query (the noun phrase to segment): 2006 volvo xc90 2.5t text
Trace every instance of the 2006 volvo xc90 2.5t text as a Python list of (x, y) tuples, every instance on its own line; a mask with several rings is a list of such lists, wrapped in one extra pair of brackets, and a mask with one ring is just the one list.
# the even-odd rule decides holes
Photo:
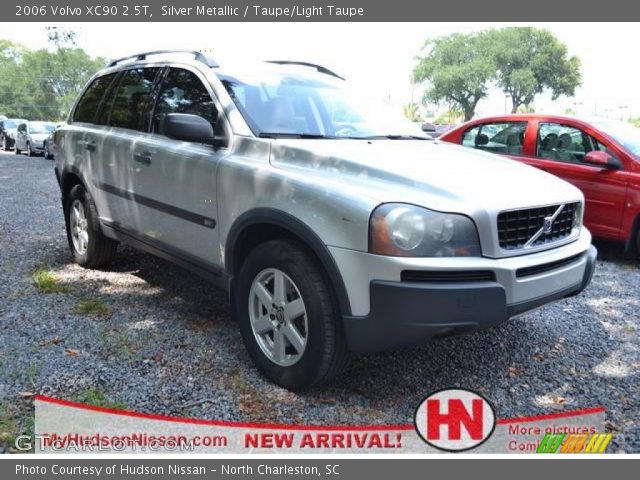
[(76, 262), (85, 267), (105, 266), (113, 256), (118, 242), (127, 243), (191, 269), (226, 289), (247, 350), (260, 371), (271, 380), (293, 390), (316, 386), (334, 377), (352, 351), (359, 354), (425, 343), (431, 339), (492, 327), (519, 314), (582, 291), (592, 278), (596, 255), (589, 231), (582, 226), (584, 196), (573, 186), (549, 174), (508, 159), (434, 141), (386, 107), (364, 98), (338, 75), (324, 67), (302, 62), (280, 62), (222, 67), (200, 52), (147, 52), (113, 62), (90, 80), (69, 114), (68, 123), (56, 132), (56, 172), (61, 188), (69, 244)]

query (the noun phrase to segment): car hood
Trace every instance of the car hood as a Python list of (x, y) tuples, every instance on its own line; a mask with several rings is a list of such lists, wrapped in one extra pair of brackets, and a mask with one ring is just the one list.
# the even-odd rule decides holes
[(572, 185), (543, 171), (504, 157), (446, 143), (421, 140), (314, 140), (310, 139), (282, 140), (273, 140), (271, 156), (271, 165), (307, 176), (311, 174), (321, 177), (322, 181), (342, 185), (357, 195), (368, 198), (377, 203), (394, 202), (408, 202), (441, 211), (453, 211), (472, 215), (483, 212), (554, 204), (582, 200), (583, 194)]
[(43, 141), (51, 134), (48, 133), (37, 133), (33, 134), (30, 134), (30, 138), (34, 141), (42, 142)]

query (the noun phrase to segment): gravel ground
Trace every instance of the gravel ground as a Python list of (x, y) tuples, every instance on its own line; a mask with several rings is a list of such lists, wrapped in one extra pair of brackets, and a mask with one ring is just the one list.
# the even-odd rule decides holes
[[(67, 399), (79, 399), (153, 413), (239, 421), (321, 424), (385, 424), (410, 422), (416, 405), (425, 395), (440, 388), (459, 386), (483, 392), (497, 408), (499, 418), (530, 415), (602, 405), (607, 408), (607, 430), (614, 432), (613, 450), (640, 453), (639, 314), (640, 273), (638, 260), (626, 257), (618, 245), (599, 244), (600, 256), (594, 281), (586, 292), (507, 323), (493, 330), (460, 338), (444, 339), (420, 348), (356, 358), (337, 383), (320, 392), (296, 395), (266, 382), (252, 366), (228, 310), (225, 295), (198, 278), (162, 260), (120, 246), (117, 262), (108, 270), (90, 271), (71, 264), (52, 161), (0, 152), (0, 428), (27, 430), (33, 415), (33, 399), (19, 392), (35, 392)], [(64, 281), (62, 293), (42, 293), (32, 285), (33, 271), (44, 266)], [(109, 311), (80, 313), (87, 299)], [(184, 409), (185, 405), (202, 399), (210, 401)]]

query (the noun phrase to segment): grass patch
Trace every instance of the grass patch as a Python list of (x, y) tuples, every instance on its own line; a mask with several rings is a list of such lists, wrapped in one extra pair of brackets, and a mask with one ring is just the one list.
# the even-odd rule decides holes
[(99, 300), (90, 299), (88, 300), (82, 300), (77, 303), (74, 308), (75, 313), (85, 315), (100, 317), (105, 317), (110, 315), (111, 311), (107, 305), (107, 304)]
[(69, 293), (72, 289), (61, 280), (52, 272), (45, 268), (38, 268), (32, 276), (33, 284), (40, 293)]
[(17, 423), (6, 410), (4, 406), (0, 405), (0, 444), (4, 444), (8, 447), (9, 446), (13, 447), (16, 437), (18, 433), (19, 427)]
[(75, 401), (82, 403), (100, 407), (103, 407), (117, 409), (123, 409), (127, 407), (123, 402), (117, 401), (111, 401), (106, 398), (102, 392), (94, 388), (87, 388), (81, 392), (75, 397)]

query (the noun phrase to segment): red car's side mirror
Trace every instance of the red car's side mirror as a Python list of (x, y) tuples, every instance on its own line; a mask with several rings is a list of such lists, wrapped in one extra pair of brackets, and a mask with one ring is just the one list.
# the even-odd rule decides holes
[(620, 162), (609, 154), (607, 152), (594, 150), (586, 153), (583, 160), (586, 163), (605, 168), (620, 168)]

